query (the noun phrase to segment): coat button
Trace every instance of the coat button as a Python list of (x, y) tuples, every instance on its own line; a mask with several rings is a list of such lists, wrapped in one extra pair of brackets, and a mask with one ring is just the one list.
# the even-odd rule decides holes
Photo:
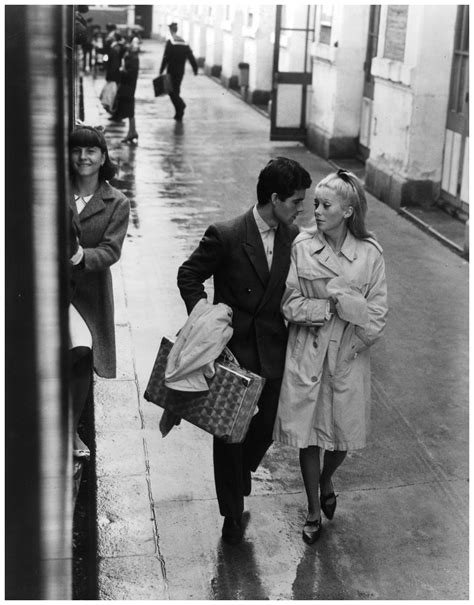
[(319, 380), (317, 376), (312, 376), (311, 379), (312, 382), (318, 382), (318, 380)]
[(313, 346), (314, 348), (318, 348), (318, 341), (316, 340), (313, 341)]
[(252, 291), (251, 288), (247, 288), (246, 291), (249, 293)]

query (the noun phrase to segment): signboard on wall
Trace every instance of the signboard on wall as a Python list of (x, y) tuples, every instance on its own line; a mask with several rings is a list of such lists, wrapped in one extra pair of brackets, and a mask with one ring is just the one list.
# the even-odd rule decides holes
[(384, 58), (391, 59), (403, 62), (405, 51), (406, 35), (408, 15), (408, 5), (388, 5), (387, 10), (386, 33), (385, 37)]

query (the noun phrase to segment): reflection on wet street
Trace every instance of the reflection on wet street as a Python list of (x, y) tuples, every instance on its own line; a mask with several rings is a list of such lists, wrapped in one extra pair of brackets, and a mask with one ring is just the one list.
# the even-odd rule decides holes
[[(447, 572), (464, 580), (465, 570), (454, 561), (453, 553), (466, 546), (465, 511), (453, 520), (444, 513), (447, 500), (463, 511), (465, 481), (451, 479), (448, 489), (435, 454), (419, 441), (420, 425), (429, 420), (417, 417), (411, 425), (397, 407), (402, 386), (396, 381), (406, 372), (403, 345), (392, 332), (392, 350), (382, 345), (375, 360), (376, 374), (373, 411), (376, 440), (362, 453), (352, 453), (337, 479), (338, 510), (333, 521), (324, 521), (321, 540), (311, 548), (300, 539), (306, 511), (297, 449), (274, 445), (253, 477), (252, 494), (245, 502), (245, 540), (235, 548), (221, 542), (221, 523), (214, 489), (211, 436), (183, 421), (163, 440), (158, 429), (162, 409), (145, 401), (143, 396), (162, 336), (173, 338), (188, 317), (176, 284), (177, 269), (195, 247), (209, 224), (241, 214), (255, 202), (257, 174), (272, 156), (287, 155), (306, 167), (315, 183), (332, 169), (299, 143), (280, 144), (269, 142), (269, 120), (209, 77), (186, 72), (181, 92), (187, 106), (183, 122), (177, 124), (169, 97), (153, 97), (152, 80), (157, 74), (164, 45), (144, 40), (136, 98), (137, 146), (122, 143), (129, 125), (110, 122), (104, 113), (111, 157), (120, 168), (114, 183), (131, 199), (132, 212), (116, 285), (125, 307), (118, 309), (117, 327), (119, 348), (134, 357), (130, 363), (119, 359), (119, 381), (130, 375), (133, 387), (138, 393), (140, 430), (133, 434), (134, 458), (123, 452), (117, 466), (139, 464), (145, 451), (146, 485), (143, 489), (153, 513), (124, 521), (132, 559), (145, 552), (152, 560), (153, 571), (163, 577), (161, 592), (153, 587), (146, 598), (159, 599), (241, 600), (390, 599), (460, 598), (456, 582), (445, 583)], [(391, 242), (395, 212), (371, 200), (371, 225), (386, 245), (390, 271), (398, 275), (405, 271), (399, 242)], [(428, 249), (436, 268), (424, 267), (424, 279), (434, 284), (440, 264), (436, 247)], [(419, 235), (397, 227), (404, 236), (404, 246), (419, 253)], [(416, 290), (394, 279), (399, 291), (393, 295), (394, 307)], [(154, 537), (141, 543), (137, 523), (151, 523)], [(312, 193), (308, 191), (305, 211), (300, 226), (312, 221)], [(445, 277), (455, 289), (461, 271), (455, 266)], [(391, 321), (409, 331), (408, 323), (394, 310)], [(134, 468), (125, 481), (135, 481), (141, 471)], [(123, 426), (119, 440), (124, 439), (129, 426)], [(116, 553), (103, 558), (109, 565)], [(115, 571), (114, 582), (122, 577)]]

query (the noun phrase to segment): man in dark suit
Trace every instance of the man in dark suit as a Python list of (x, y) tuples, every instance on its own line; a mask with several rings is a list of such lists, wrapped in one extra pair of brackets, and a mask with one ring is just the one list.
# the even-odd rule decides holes
[(242, 444), (228, 444), (215, 437), (213, 446), (215, 483), (220, 512), (225, 517), (222, 532), (223, 541), (233, 544), (240, 542), (243, 534), (242, 519), (244, 497), (251, 493), (251, 471), (255, 471), (272, 442), (272, 433), (283, 372), (287, 338), (287, 328), (280, 310), (280, 304), (290, 263), (291, 244), (299, 230), (293, 222), (302, 209), (305, 191), (311, 184), (310, 175), (298, 162), (280, 157), (270, 161), (260, 173), (257, 185), (257, 204), (242, 215), (230, 220), (209, 226), (197, 248), (178, 270), (178, 285), (189, 314), (200, 298), (207, 297), (203, 283), (212, 275), (214, 280), (214, 303), (224, 302), (233, 309), (233, 334), (228, 346), (242, 366), (267, 378), (258, 405), (258, 412), (252, 419), (247, 436)]
[(186, 105), (180, 95), (180, 89), (182, 80), (184, 75), (186, 60), (190, 62), (195, 76), (197, 75), (198, 67), (196, 60), (190, 47), (177, 33), (178, 27), (176, 23), (171, 23), (169, 27), (171, 39), (166, 42), (165, 49), (160, 69), (160, 76), (167, 68), (167, 73), (170, 75), (172, 84), (172, 92), (168, 93), (175, 108), (175, 114), (174, 119), (178, 121), (182, 121)]

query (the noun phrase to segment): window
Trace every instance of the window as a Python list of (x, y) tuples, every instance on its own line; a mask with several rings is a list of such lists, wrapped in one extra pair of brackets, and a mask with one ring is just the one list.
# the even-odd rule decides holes
[(366, 59), (364, 65), (364, 96), (373, 99), (374, 79), (371, 73), (372, 59), (377, 55), (380, 20), (380, 5), (370, 5), (369, 28), (367, 42)]
[(469, 5), (463, 5), (458, 7), (454, 46), (449, 105), (449, 110), (456, 113), (463, 113), (465, 109), (463, 105), (467, 102), (468, 88), (469, 45)]
[(247, 27), (251, 28), (252, 26), (253, 28), (254, 20), (254, 14), (252, 10), (249, 10), (247, 14)]
[(325, 44), (329, 45), (331, 41), (331, 36), (333, 17), (333, 12), (334, 8), (333, 5), (321, 5), (321, 15), (320, 24), (319, 41), (321, 44)]

